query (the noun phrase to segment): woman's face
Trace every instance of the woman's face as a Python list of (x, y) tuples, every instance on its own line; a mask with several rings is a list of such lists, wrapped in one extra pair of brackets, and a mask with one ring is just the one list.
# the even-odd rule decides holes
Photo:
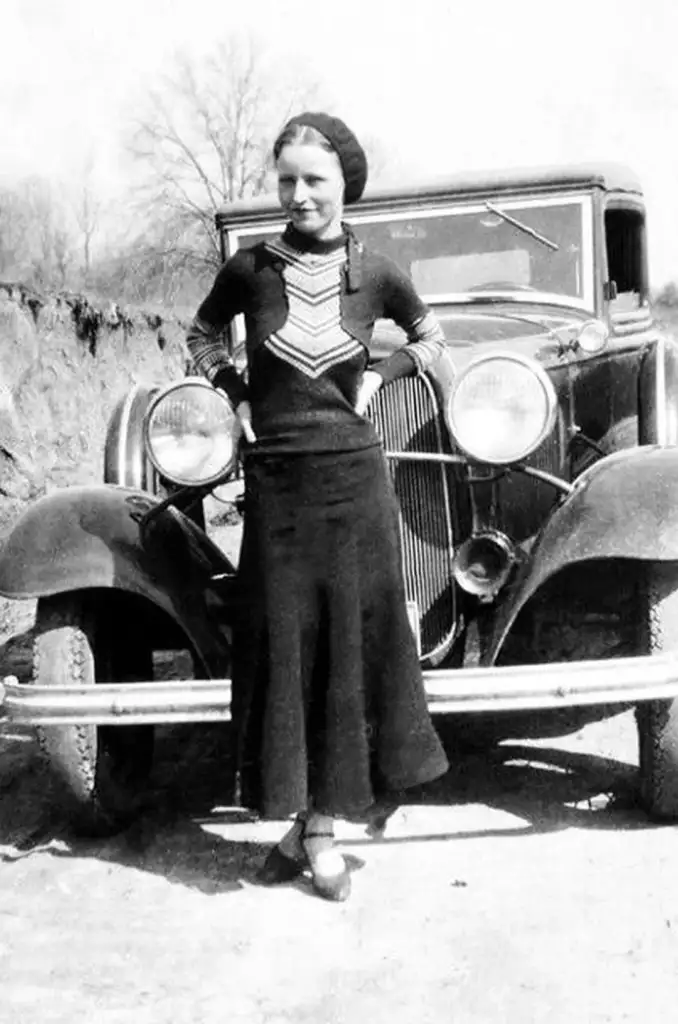
[(281, 206), (295, 228), (304, 233), (319, 239), (327, 239), (341, 235), (342, 227), (344, 181), (340, 163), (336, 153), (314, 144), (286, 144), (282, 149), (277, 159), (278, 191)]

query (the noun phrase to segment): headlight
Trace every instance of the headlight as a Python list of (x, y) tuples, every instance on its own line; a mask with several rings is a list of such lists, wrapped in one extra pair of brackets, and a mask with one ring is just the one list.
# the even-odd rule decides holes
[(579, 331), (576, 341), (578, 347), (588, 354), (594, 354), (603, 350), (606, 344), (609, 332), (607, 327), (602, 321), (592, 320), (584, 323)]
[(234, 413), (228, 400), (205, 380), (188, 378), (163, 390), (149, 408), (146, 419), (145, 430), (148, 455), (158, 472), (169, 481), (180, 485), (197, 486), (207, 485), (222, 479), (234, 466), (236, 454), (233, 439)]
[(528, 358), (513, 353), (497, 352), (481, 356), (464, 369), (455, 380), (447, 407), (449, 425), (455, 441), (466, 454), (479, 461), (495, 464), (506, 464), (519, 461), (535, 450), (552, 429), (556, 417), (557, 401), (554, 387), (543, 368)]

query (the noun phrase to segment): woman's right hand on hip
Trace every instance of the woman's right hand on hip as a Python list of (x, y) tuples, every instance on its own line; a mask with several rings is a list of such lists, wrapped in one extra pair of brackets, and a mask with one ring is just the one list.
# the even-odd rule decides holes
[(256, 442), (256, 436), (252, 426), (252, 421), (251, 404), (247, 401), (243, 401), (236, 407), (235, 412), (236, 416), (234, 430), (235, 434), (234, 439), (237, 441), (241, 433), (249, 444)]
[[(232, 438), (234, 446), (238, 445), (241, 435), (250, 443), (254, 443), (256, 438), (251, 421), (251, 404), (247, 401), (243, 401), (234, 409), (235, 415), (232, 432)], [(220, 388), (215, 389), (228, 399), (226, 392)]]

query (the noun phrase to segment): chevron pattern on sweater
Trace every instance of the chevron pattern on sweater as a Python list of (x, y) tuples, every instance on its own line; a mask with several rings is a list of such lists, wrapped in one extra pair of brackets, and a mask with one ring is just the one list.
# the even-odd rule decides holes
[(278, 239), (267, 244), (267, 248), (282, 262), (282, 273), (288, 305), (288, 315), (285, 324), (265, 342), (270, 351), (307, 376), (317, 378), (333, 366), (363, 352), (363, 346), (343, 329), (341, 322), (340, 294), (341, 290), (341, 272), (347, 258), (344, 248), (325, 254), (302, 253)]

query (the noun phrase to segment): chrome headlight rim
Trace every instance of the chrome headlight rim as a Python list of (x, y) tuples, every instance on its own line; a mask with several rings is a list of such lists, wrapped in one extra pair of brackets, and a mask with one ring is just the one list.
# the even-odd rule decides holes
[(575, 340), (576, 347), (586, 354), (591, 355), (597, 354), (601, 352), (606, 348), (609, 337), (609, 327), (602, 319), (596, 318), (589, 318), (578, 325), (577, 334)]
[[(471, 461), (481, 464), (497, 466), (503, 465), (508, 466), (519, 464), (535, 452), (554, 429), (558, 413), (558, 400), (554, 385), (546, 370), (532, 357), (508, 350), (497, 349), (474, 357), (455, 377), (445, 405), (447, 423), (454, 442)], [(499, 457), (493, 458), (486, 454), (480, 455), (460, 439), (458, 427), (455, 423), (454, 400), (460, 386), (474, 370), (486, 364), (500, 360), (515, 363), (531, 371), (543, 390), (547, 406), (547, 413), (539, 433), (525, 450), (518, 456), (508, 459)]]
[(199, 489), (211, 488), (227, 481), (234, 471), (237, 461), (237, 452), (235, 445), (228, 461), (218, 472), (198, 480), (186, 478), (177, 473), (168, 473), (166, 468), (158, 459), (154, 452), (150, 437), (153, 416), (159, 405), (176, 391), (188, 388), (200, 388), (206, 390), (224, 404), (229, 416), (233, 417), (234, 413), (229, 399), (204, 378), (190, 376), (174, 382), (161, 389), (154, 397), (146, 412), (143, 427), (144, 446), (148, 457), (154, 468), (161, 478), (176, 486)]

